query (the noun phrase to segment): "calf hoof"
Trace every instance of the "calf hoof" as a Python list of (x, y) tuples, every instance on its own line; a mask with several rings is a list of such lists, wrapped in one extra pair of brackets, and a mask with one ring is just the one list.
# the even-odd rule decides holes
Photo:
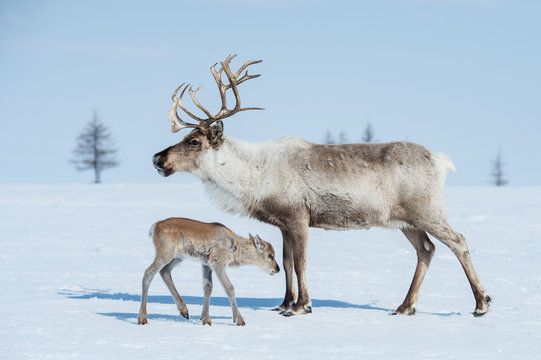
[(148, 323), (147, 318), (148, 317), (139, 317), (138, 320), (138, 324), (140, 325), (144, 325)]
[(180, 310), (180, 315), (186, 319), (189, 319), (189, 313), (187, 308), (185, 309)]
[(486, 295), (483, 299), (479, 304), (477, 304), (475, 311), (472, 313), (474, 317), (480, 317), (484, 315), (488, 312), (489, 306), (492, 300), (490, 296)]
[(477, 310), (477, 309), (471, 314), (475, 317), (480, 317), (485, 315), (488, 311), (489, 310)]
[(312, 313), (312, 309), (311, 305), (294, 305), (294, 306), (288, 310), (280, 313), (284, 316), (287, 317), (298, 315), (303, 315), (307, 314)]
[(245, 326), (245, 322), (242, 317), (238, 317), (234, 322), (237, 326)]
[(409, 315), (407, 316), (413, 315), (417, 312), (416, 311), (415, 307), (411, 306), (403, 306), (401, 305), (396, 311), (391, 314), (392, 315)]
[(203, 325), (207, 325), (212, 326), (212, 324), (211, 319), (207, 317), (208, 318), (201, 318), (202, 322)]

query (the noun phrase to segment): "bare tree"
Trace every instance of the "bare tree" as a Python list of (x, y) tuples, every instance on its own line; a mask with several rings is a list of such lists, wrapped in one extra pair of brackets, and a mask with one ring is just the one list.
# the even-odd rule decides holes
[(339, 139), (338, 143), (341, 144), (345, 144), (349, 142), (347, 135), (348, 134), (344, 131), (341, 131), (339, 134)]
[(103, 170), (117, 166), (118, 162), (115, 156), (117, 151), (112, 137), (107, 127), (101, 121), (96, 111), (94, 111), (92, 119), (85, 127), (82, 132), (78, 137), (76, 147), (73, 152), (74, 157), (71, 161), (79, 171), (83, 171), (92, 169), (94, 172), (94, 183), (101, 183), (101, 173)]
[(502, 148), (498, 148), (497, 154), (492, 163), (492, 169), (491, 173), (492, 179), (492, 184), (496, 186), (503, 186), (508, 185), (509, 181), (506, 176), (504, 169), (505, 164), (503, 161), (503, 155), (501, 149)]
[(324, 141), (325, 144), (335, 144), (336, 142), (334, 138), (334, 137), (330, 131), (331, 130), (327, 130)]
[(372, 127), (370, 123), (368, 123), (364, 130), (362, 138), (362, 141), (366, 143), (370, 143), (374, 141), (374, 132)]

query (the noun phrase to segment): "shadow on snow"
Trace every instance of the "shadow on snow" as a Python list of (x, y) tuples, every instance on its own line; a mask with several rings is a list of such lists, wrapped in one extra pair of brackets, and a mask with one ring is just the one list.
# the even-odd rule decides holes
[[(196, 324), (200, 324), (199, 317), (191, 317), (191, 315), (189, 320), (183, 317), (178, 315), (158, 314), (148, 314), (147, 317), (150, 320), (172, 321), (175, 322), (188, 322)], [(133, 323), (137, 323), (138, 315), (137, 313), (115, 312), (99, 312), (95, 314), (109, 317), (113, 317), (119, 320), (128, 322)], [(219, 319), (226, 319), (230, 320), (233, 318), (230, 316), (209, 316), (213, 321)]]
[[(116, 292), (116, 293), (99, 290), (88, 290), (76, 291), (63, 290), (58, 293), (72, 299), (97, 299), (112, 300), (133, 301), (140, 302), (140, 294), (135, 294)], [(353, 309), (379, 311), (392, 313), (394, 310), (377, 306), (372, 304), (356, 304), (334, 299), (312, 299), (312, 308), (332, 308)], [(237, 303), (239, 307), (255, 309), (255, 310), (272, 308), (278, 305), (282, 302), (282, 298), (267, 298), (237, 297)], [(150, 295), (147, 301), (148, 303), (169, 304), (175, 304), (171, 295)], [(137, 318), (137, 314), (129, 313), (99, 313), (100, 315), (116, 317), (121, 320), (127, 320), (133, 318)], [(187, 305), (203, 305), (203, 297), (199, 296), (182, 296)], [(229, 308), (230, 304), (227, 297), (211, 297), (211, 306), (225, 306)], [(156, 319), (180, 321), (186, 321), (178, 316), (154, 314), (156, 315), (148, 315), (149, 319), (155, 318)], [(455, 312), (418, 312), (431, 315), (448, 317), (462, 314)], [(218, 319), (223, 317), (215, 317)]]
[[(59, 291), (59, 294), (66, 296), (73, 299), (100, 299), (130, 301), (140, 301), (140, 294), (118, 293), (113, 293), (99, 290), (90, 292), (66, 291)], [(312, 307), (349, 308), (369, 310), (374, 310), (391, 312), (393, 310), (368, 304), (354, 304), (338, 300), (318, 299), (312, 299)], [(237, 303), (239, 307), (257, 309), (271, 308), (280, 304), (283, 299), (279, 298), (261, 298), (237, 297)], [(147, 303), (171, 304), (175, 304), (171, 295), (149, 295)], [(199, 296), (182, 296), (187, 305), (203, 305), (203, 297)], [(211, 306), (230, 306), (228, 297), (211, 297)]]

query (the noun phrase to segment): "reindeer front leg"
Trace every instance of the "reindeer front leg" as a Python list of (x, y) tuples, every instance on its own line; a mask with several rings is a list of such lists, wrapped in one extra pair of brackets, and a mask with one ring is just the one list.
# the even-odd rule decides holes
[(295, 273), (297, 278), (298, 290), (299, 291), (297, 300), (293, 306), (287, 311), (283, 313), (284, 316), (288, 316), (311, 313), (312, 311), (311, 302), (306, 283), (306, 266), (307, 256), (308, 234), (308, 224), (299, 224), (299, 225), (290, 229), (292, 248), (293, 246), (294, 265)]
[(286, 284), (286, 290), (284, 298), (282, 304), (272, 310), (278, 311), (282, 314), (286, 312), (297, 300), (297, 293), (295, 289), (294, 282), (294, 258), (293, 237), (287, 229), (282, 229), (283, 243), (283, 266), (285, 274)]

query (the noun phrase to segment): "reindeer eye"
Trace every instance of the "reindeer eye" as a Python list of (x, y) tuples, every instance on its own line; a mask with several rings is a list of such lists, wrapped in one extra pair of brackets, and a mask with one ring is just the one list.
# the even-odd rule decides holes
[(189, 141), (189, 145), (196, 146), (200, 145), (200, 142), (196, 139), (192, 139)]

